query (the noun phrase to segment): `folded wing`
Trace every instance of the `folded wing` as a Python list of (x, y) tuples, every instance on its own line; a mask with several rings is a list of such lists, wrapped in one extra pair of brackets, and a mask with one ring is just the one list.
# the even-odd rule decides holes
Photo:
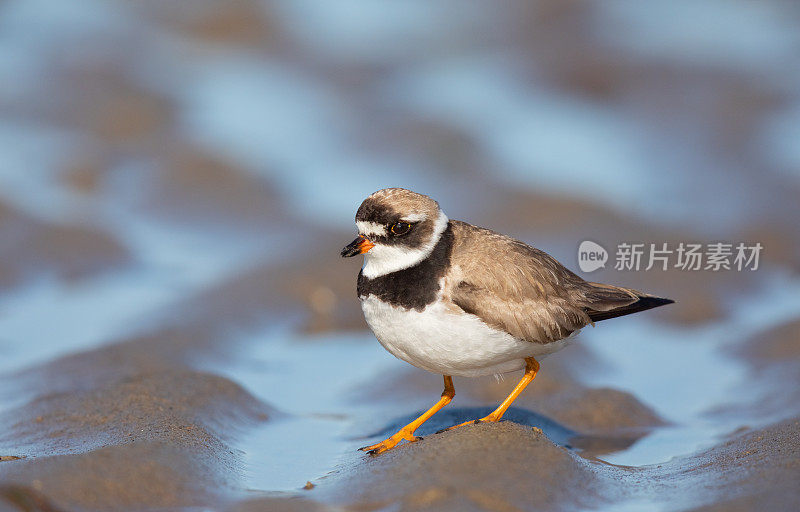
[(543, 344), (554, 342), (593, 322), (630, 314), (673, 302), (669, 300), (641, 293), (635, 290), (585, 281), (544, 252), (504, 235), (458, 221), (452, 221), (456, 241), (451, 256), (455, 279), (447, 285), (447, 289), (453, 302), (465, 312), (476, 315), (489, 325), (507, 332), (518, 339)]

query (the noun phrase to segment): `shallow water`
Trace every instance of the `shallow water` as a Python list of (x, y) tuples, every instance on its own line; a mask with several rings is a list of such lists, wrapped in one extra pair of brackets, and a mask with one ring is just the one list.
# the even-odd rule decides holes
[[(269, 490), (294, 490), (333, 471), (342, 464), (352, 464), (367, 456), (357, 448), (377, 441), (389, 435), (421, 413), (438, 394), (436, 388), (427, 396), (387, 395), (379, 398), (354, 400), (354, 396), (363, 395), (378, 382), (403, 369), (403, 364), (384, 351), (371, 334), (362, 332), (308, 337), (299, 336), (288, 327), (270, 328), (267, 332), (248, 336), (227, 366), (210, 365), (206, 368), (234, 379), (256, 396), (275, 406), (278, 411), (272, 420), (240, 436), (237, 447), (245, 453), (245, 479), (251, 489), (265, 489), (264, 483), (269, 482)], [(495, 406), (465, 407), (461, 404), (454, 404), (439, 413), (417, 432), (424, 437), (451, 425), (488, 414)], [(575, 433), (545, 417), (513, 408), (505, 415), (509, 420), (541, 427), (555, 443), (566, 445)], [(385, 425), (376, 430), (370, 427), (377, 424)]]
[(732, 304), (728, 313), (730, 320), (694, 328), (679, 328), (655, 324), (642, 317), (600, 325), (595, 329), (587, 329), (582, 336), (583, 340), (604, 363), (594, 371), (583, 374), (587, 385), (613, 387), (631, 392), (672, 424), (655, 430), (625, 451), (600, 457), (614, 464), (634, 466), (656, 464), (709, 447), (741, 427), (755, 427), (767, 424), (777, 419), (741, 413), (737, 416), (713, 415), (714, 409), (757, 401), (762, 390), (751, 385), (747, 363), (728, 355), (730, 348), (747, 340), (756, 334), (800, 315), (800, 281), (786, 276), (772, 276), (762, 288)]

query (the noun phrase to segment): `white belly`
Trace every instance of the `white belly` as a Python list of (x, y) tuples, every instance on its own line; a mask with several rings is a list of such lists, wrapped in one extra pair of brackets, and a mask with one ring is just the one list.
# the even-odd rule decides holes
[(445, 375), (470, 377), (503, 373), (525, 368), (524, 357), (539, 357), (560, 350), (568, 343), (569, 338), (554, 343), (542, 344), (518, 340), (504, 332), (490, 327), (474, 315), (453, 313), (439, 300), (420, 312), (392, 306), (371, 295), (361, 301), (365, 319), (384, 348), (395, 356), (413, 365), (428, 371)]

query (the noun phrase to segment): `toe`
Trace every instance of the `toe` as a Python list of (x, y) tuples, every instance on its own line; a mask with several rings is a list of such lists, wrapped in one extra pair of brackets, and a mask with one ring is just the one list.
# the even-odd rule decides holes
[(365, 446), (358, 449), (358, 450), (363, 451), (372, 451), (377, 449), (385, 445), (386, 441), (382, 441), (382, 442), (371, 445)]
[(367, 452), (373, 456), (393, 448), (404, 440), (410, 442), (415, 442), (422, 439), (421, 437), (416, 437), (408, 430), (402, 430), (391, 437), (379, 443), (359, 448), (359, 450)]

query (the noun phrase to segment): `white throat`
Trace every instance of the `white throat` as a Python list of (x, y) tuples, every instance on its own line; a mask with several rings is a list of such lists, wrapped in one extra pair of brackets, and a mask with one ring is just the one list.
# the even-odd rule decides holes
[(447, 227), (449, 219), (441, 210), (434, 224), (434, 230), (430, 240), (421, 247), (411, 249), (406, 247), (377, 244), (365, 254), (364, 263), (362, 270), (364, 277), (371, 279), (416, 265), (430, 255), (434, 247)]

